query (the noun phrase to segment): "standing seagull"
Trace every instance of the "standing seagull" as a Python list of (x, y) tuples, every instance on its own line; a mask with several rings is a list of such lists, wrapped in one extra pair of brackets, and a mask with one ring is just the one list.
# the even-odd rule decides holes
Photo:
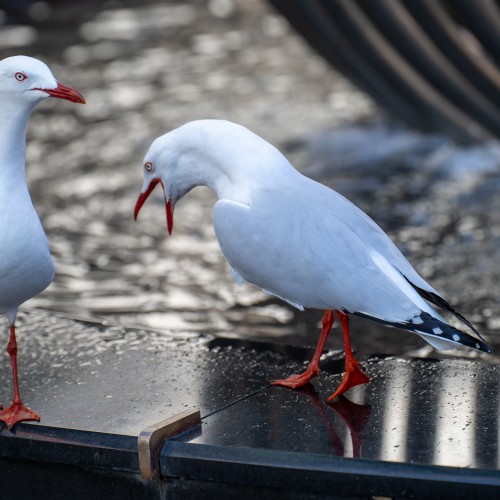
[[(173, 213), (176, 202), (197, 185), (206, 185), (219, 197), (213, 209), (213, 223), (218, 242), (237, 282), (250, 282), (301, 310), (305, 308), (325, 309), (320, 338), (311, 362), (304, 372), (272, 383), (292, 388), (301, 387), (319, 373), (319, 360), (336, 314), (341, 323), (345, 350), (345, 376), (328, 402), (353, 387), (370, 381), (352, 354), (348, 326), (350, 313), (417, 333), (437, 349), (449, 349), (459, 344), (487, 352), (491, 351), (472, 324), (454, 309), (428, 284), (422, 279), (379, 226), (353, 204), (331, 189), (300, 174), (277, 149), (242, 126), (219, 120), (201, 120), (189, 123), (156, 139), (144, 158), (144, 184), (135, 208), (135, 219), (142, 206), (157, 184), (163, 186), (169, 234), (173, 226)], [(475, 337), (452, 327), (430, 306), (428, 302), (454, 314), (474, 332)]]
[(6, 316), (10, 325), (10, 338), (7, 349), (11, 359), (14, 388), (14, 396), (12, 404), (0, 413), (0, 418), (10, 429), (17, 422), (27, 420), (39, 420), (39, 416), (24, 405), (20, 398), (17, 369), (17, 347), (15, 331), (15, 323), (18, 306), (42, 291), (52, 282), (55, 268), (50, 255), (48, 243), (41, 224), (31, 200), (25, 180), (25, 148), (27, 123), (33, 109), (37, 103), (50, 96), (84, 104), (84, 99), (77, 91), (58, 82), (45, 64), (36, 59), (24, 56), (16, 56), (0, 60), (0, 313)]

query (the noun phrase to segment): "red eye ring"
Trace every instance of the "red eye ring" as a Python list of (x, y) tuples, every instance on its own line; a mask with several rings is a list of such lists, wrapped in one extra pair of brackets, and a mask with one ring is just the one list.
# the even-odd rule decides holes
[(24, 81), (28, 78), (26, 74), (22, 72), (16, 72), (15, 75), (15, 77), (18, 82), (22, 82)]
[(151, 162), (146, 162), (144, 165), (144, 169), (149, 173), (153, 172), (155, 168), (153, 163)]

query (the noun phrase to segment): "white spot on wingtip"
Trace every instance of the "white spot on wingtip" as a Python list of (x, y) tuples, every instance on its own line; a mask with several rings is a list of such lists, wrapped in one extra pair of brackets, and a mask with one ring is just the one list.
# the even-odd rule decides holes
[(436, 327), (432, 329), (433, 333), (437, 334), (441, 334), (443, 333), (442, 329), (438, 328), (440, 327)]
[(419, 316), (414, 316), (416, 317), (412, 318), (412, 323), (415, 324), (422, 324), (423, 322), (422, 318)]
[(452, 340), (458, 341), (456, 342), (460, 341), (460, 335), (455, 333), (456, 334), (453, 334), (452, 338), (454, 339)]

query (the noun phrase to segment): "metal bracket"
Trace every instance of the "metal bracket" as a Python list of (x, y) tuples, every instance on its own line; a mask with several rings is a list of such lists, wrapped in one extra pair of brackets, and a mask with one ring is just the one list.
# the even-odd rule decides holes
[(145, 429), (141, 432), (138, 438), (138, 453), (140, 474), (143, 479), (151, 480), (159, 476), (159, 456), (161, 448), (165, 440), (201, 423), (200, 411), (194, 407), (189, 409)]

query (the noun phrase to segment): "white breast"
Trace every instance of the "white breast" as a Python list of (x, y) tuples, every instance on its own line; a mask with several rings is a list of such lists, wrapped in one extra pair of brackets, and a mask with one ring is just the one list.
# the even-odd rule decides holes
[(33, 206), (27, 189), (25, 185), (12, 192), (6, 193), (0, 189), (0, 312), (5, 313), (41, 292), (52, 282), (55, 270), (50, 254), (48, 242), (37, 214)]

